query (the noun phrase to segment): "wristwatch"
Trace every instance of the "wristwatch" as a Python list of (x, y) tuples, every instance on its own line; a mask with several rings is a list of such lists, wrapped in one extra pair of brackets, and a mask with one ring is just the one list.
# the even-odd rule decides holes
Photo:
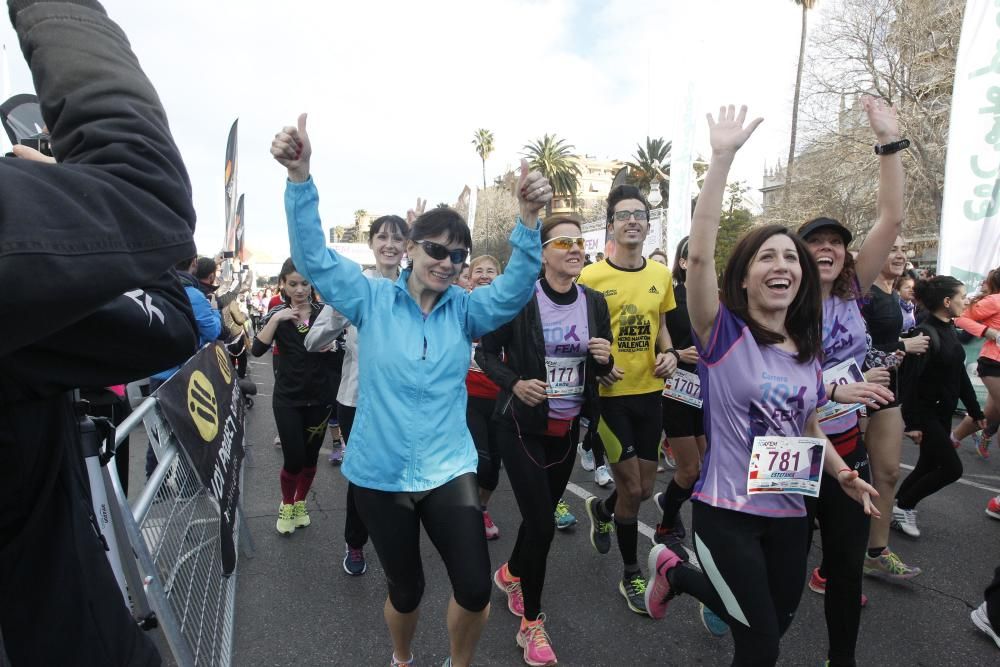
[(876, 155), (890, 155), (907, 148), (911, 145), (909, 139), (901, 139), (894, 142), (883, 144), (878, 144), (874, 145), (874, 151)]
[(679, 354), (676, 350), (676, 349), (672, 347), (663, 351), (664, 354), (668, 353), (673, 355), (676, 359), (678, 364), (681, 363), (681, 359)]

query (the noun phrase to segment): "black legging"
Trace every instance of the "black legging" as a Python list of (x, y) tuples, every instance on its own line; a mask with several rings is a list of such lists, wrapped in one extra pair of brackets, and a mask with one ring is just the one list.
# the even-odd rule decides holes
[(575, 447), (578, 431), (575, 425), (563, 438), (531, 434), (519, 434), (515, 425), (508, 418), (494, 421), (501, 454), (522, 518), (517, 537), (508, 565), (511, 574), (521, 579), (525, 617), (531, 621), (536, 620), (541, 609), (541, 596), (545, 578), (547, 559), (554, 533), (553, 512), (567, 485), (575, 460)]
[(597, 435), (597, 424), (591, 424), (583, 441), (583, 450), (592, 452), (596, 467), (604, 466), (606, 463), (603, 443)]
[(289, 407), (274, 406), (273, 410), (277, 430), (281, 441), (284, 460), (283, 469), (290, 474), (295, 475), (301, 472), (303, 468), (316, 468), (319, 451), (323, 443), (332, 409), (332, 405), (315, 405), (313, 406)]
[(389, 492), (354, 486), (354, 493), (360, 515), (371, 531), (371, 539), (386, 577), (391, 604), (397, 612), (405, 614), (416, 610), (422, 597), (425, 583), (420, 552), (420, 529), (421, 523), (446, 566), (456, 602), (470, 612), (481, 612), (489, 603), (491, 591), (490, 561), (478, 498), (478, 484), (474, 473), (466, 473), (437, 488), (421, 492)]
[[(369, 538), (369, 533), (358, 511), (354, 493), (355, 486), (348, 481), (346, 500), (346, 515), (344, 533), (345, 542), (350, 548), (359, 549), (366, 544)], [(353, 424), (356, 408), (337, 403), (337, 415), (343, 441), (349, 443), (350, 434)]]
[[(820, 495), (817, 500), (808, 499), (810, 534), (813, 524), (811, 519), (814, 515), (819, 520), (823, 555), (820, 572), (827, 579), (824, 607), (829, 642), (828, 661), (832, 667), (855, 665), (855, 651), (860, 622), (864, 556), (869, 534), (870, 517), (864, 513), (863, 507), (844, 492), (838, 481), (824, 473), (822, 477)], [(850, 436), (855, 440), (856, 449), (843, 457), (846, 465), (858, 471), (861, 478), (870, 483), (870, 470), (867, 452), (859, 431)], [(838, 442), (838, 435), (830, 438)]]
[(950, 436), (952, 410), (943, 413), (935, 406), (921, 406), (921, 412), (926, 415), (923, 427), (918, 460), (913, 470), (900, 485), (896, 498), (898, 507), (907, 510), (914, 509), (920, 501), (961, 478), (963, 471), (963, 466), (956, 450), (951, 443)]
[(493, 492), (497, 487), (499, 482), (500, 464), (500, 453), (498, 448), (496, 428), (492, 421), (496, 400), (469, 396), (467, 403), (467, 424), (477, 450), (478, 456), (477, 476), (480, 488)]
[[(732, 666), (773, 666), (778, 660), (780, 639), (790, 626), (798, 606), (805, 581), (808, 522), (807, 517), (773, 518), (718, 508), (694, 500), (691, 505), (695, 550), (704, 572), (683, 564), (670, 571), (669, 580), (676, 591), (693, 595), (727, 623), (733, 635), (735, 649)], [(723, 601), (723, 593), (734, 603), (730, 609)]]

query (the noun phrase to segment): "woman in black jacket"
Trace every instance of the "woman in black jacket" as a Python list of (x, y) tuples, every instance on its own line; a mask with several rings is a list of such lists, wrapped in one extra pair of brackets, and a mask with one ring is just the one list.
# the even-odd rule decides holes
[(501, 456), (522, 515), (517, 540), (509, 560), (496, 571), (493, 581), (507, 594), (509, 610), (523, 619), (516, 639), (529, 665), (555, 664), (556, 659), (543, 624), (540, 603), (549, 548), (554, 533), (553, 512), (567, 484), (574, 462), (580, 416), (596, 423), (599, 417), (597, 379), (612, 369), (610, 315), (603, 295), (573, 282), (584, 266), (584, 241), (578, 216), (561, 215), (548, 218), (542, 225), (543, 274), (536, 285), (536, 294), (513, 321), (482, 338), (475, 361), (500, 388), (494, 417)]

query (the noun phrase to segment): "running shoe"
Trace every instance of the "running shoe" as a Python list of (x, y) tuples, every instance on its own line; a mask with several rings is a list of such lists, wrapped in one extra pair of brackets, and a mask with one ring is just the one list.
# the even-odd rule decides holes
[(339, 441), (337, 441), (331, 451), (328, 458), (330, 464), (337, 466), (342, 464), (344, 456), (343, 448)]
[(507, 598), (507, 605), (510, 612), (516, 616), (523, 618), (524, 612), (524, 602), (520, 579), (511, 576), (506, 562), (494, 573), (493, 579), (496, 586), (506, 594)]
[(353, 548), (348, 545), (345, 548), (345, 556), (342, 562), (343, 569), (348, 574), (352, 576), (360, 576), (366, 573), (367, 566), (363, 548)]
[(661, 523), (657, 523), (652, 539), (654, 544), (664, 545), (669, 548), (680, 557), (683, 561), (687, 562), (689, 557), (683, 542), (683, 537), (675, 530), (671, 528), (664, 528)]
[(619, 583), (619, 591), (626, 600), (629, 609), (638, 614), (647, 614), (646, 598), (647, 582), (640, 570), (632, 574), (623, 576)]
[[(819, 568), (814, 568), (807, 586), (814, 592), (825, 596), (827, 582), (826, 578), (822, 577), (819, 572)], [(867, 606), (868, 602), (868, 597), (862, 592), (860, 599), (860, 606), (863, 608)]]
[(309, 514), (307, 509), (305, 500), (294, 502), (293, 509), (293, 519), (295, 528), (303, 528), (309, 526), (311, 522)]
[(864, 565), (864, 574), (884, 579), (890, 581), (899, 581), (908, 580), (920, 574), (922, 570), (918, 567), (907, 565), (893, 552), (886, 547), (880, 555), (874, 558), (866, 554)]
[(596, 497), (591, 496), (587, 499), (585, 503), (586, 512), (590, 521), (590, 540), (594, 548), (601, 554), (607, 554), (611, 546), (611, 537), (613, 530), (613, 521), (602, 521), (595, 513), (594, 505), (601, 501)]
[(534, 667), (545, 667), (557, 664), (557, 658), (551, 646), (550, 639), (544, 627), (545, 614), (539, 614), (538, 618), (532, 623), (523, 618), (516, 636), (516, 642), (523, 650), (523, 658), (525, 663)]
[(676, 469), (677, 466), (675, 457), (673, 454), (672, 449), (665, 437), (661, 444), (661, 450), (666, 467), (672, 469)]
[[(672, 530), (683, 540), (686, 536), (686, 530), (679, 512), (675, 518), (674, 525)], [(665, 493), (661, 492), (657, 492), (653, 498), (656, 505), (662, 516), (662, 514), (665, 508)]]
[(607, 486), (613, 482), (613, 479), (609, 472), (607, 465), (603, 465), (596, 468), (594, 474), (595, 483), (602, 488)]
[(921, 534), (917, 524), (917, 509), (906, 510), (898, 507), (898, 505), (894, 505), (892, 511), (891, 526), (896, 529), (913, 538), (919, 538)]
[(595, 459), (592, 451), (586, 450), (583, 447), (583, 443), (578, 443), (577, 449), (580, 459), (581, 467), (586, 471), (595, 471)]
[(987, 613), (986, 602), (984, 601), (981, 605), (972, 611), (970, 615), (972, 621), (976, 627), (992, 639), (1000, 649), (1000, 636), (993, 628), (989, 620)]
[(442, 662), (442, 667), (452, 667), (452, 662), (450, 656), (449, 656), (443, 664)]
[(564, 500), (560, 499), (556, 507), (554, 515), (555, 523), (555, 527), (560, 530), (566, 530), (577, 523), (576, 517), (571, 513), (568, 505)]
[(410, 658), (404, 661), (398, 659), (393, 652), (392, 658), (391, 667), (410, 667), (415, 664), (413, 655), (411, 654)]
[(990, 499), (988, 503), (987, 507), (985, 511), (987, 515), (991, 517), (996, 519), (1000, 519), (1000, 494)]
[(680, 565), (681, 560), (673, 551), (662, 545), (656, 545), (650, 552), (647, 563), (650, 574), (649, 583), (645, 586), (644, 601), (647, 612), (653, 619), (660, 619), (664, 617), (670, 600), (676, 595), (671, 586), (667, 577), (668, 571)]
[(290, 504), (280, 503), (278, 517), (276, 524), (276, 529), (281, 534), (290, 535), (295, 531), (294, 508), (294, 504)]
[(972, 437), (977, 452), (981, 458), (986, 459), (990, 458), (989, 445), (990, 447), (990, 437), (986, 433), (984, 429), (973, 434)]
[(272, 443), (274, 447), (281, 447), (281, 442), (280, 437), (281, 436), (276, 434), (274, 438)]
[(487, 540), (495, 540), (499, 538), (500, 534), (499, 528), (495, 525), (487, 510), (482, 511), (485, 534)]
[(704, 604), (700, 603), (700, 616), (703, 626), (715, 637), (723, 637), (730, 631), (727, 623)]

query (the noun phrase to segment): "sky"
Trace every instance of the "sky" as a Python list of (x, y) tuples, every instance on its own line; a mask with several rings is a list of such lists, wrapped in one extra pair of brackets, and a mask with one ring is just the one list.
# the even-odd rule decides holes
[[(223, 167), (227, 133), (234, 119), (240, 118), (238, 188), (246, 197), (246, 244), (251, 251), (280, 262), (289, 252), (283, 206), (284, 170), (268, 154), (272, 136), (306, 110), (313, 149), (312, 172), (320, 193), (323, 227), (352, 224), (354, 210), (402, 214), (421, 196), (431, 204), (455, 201), (464, 185), (481, 183), (481, 163), (471, 143), (476, 128), (492, 130), (497, 148), (486, 164), (487, 180), (518, 164), (525, 144), (551, 132), (575, 146), (576, 153), (627, 160), (647, 135), (669, 137), (689, 81), (695, 82), (696, 151), (709, 155), (705, 111), (717, 111), (720, 104), (745, 104), (765, 121), (738, 156), (730, 177), (759, 189), (764, 168), (787, 156), (801, 10), (790, 0), (702, 0), (698, 2), (626, 0), (458, 0), (273, 3), (254, 0), (174, 0), (169, 3), (104, 0), (109, 15), (123, 27), (145, 71), (157, 88), (191, 179), (198, 222), (195, 238), (200, 253), (211, 255), (222, 248), (224, 223)], [(0, 43), (8, 47), (12, 93), (32, 91), (31, 79), (11, 27), (2, 21)], [(813, 30), (822, 23), (821, 11), (811, 18)]]

